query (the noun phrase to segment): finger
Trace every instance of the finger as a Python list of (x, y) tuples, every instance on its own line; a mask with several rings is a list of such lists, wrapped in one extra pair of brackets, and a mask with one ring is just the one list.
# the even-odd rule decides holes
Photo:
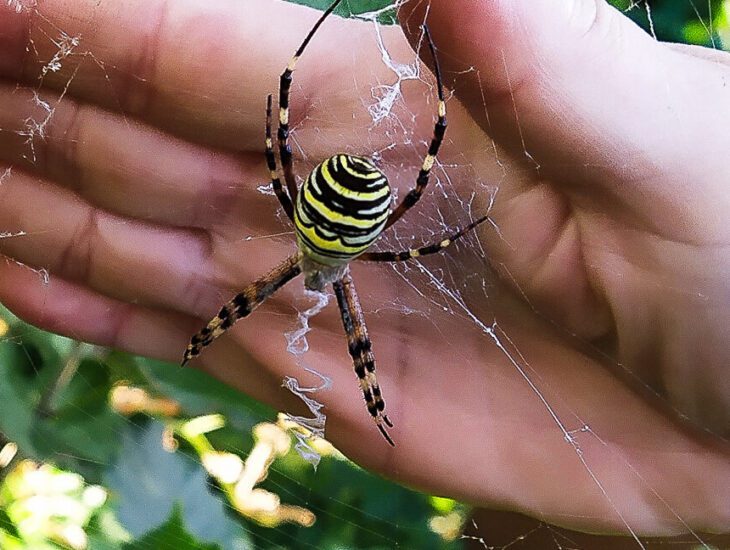
[[(46, 280), (39, 273), (0, 256), (0, 301), (15, 314), (26, 321), (43, 329), (79, 340), (150, 357), (177, 363), (189, 337), (199, 326), (199, 319), (190, 316), (160, 311), (112, 299), (57, 277)], [(195, 363), (257, 399), (278, 405), (292, 404), (287, 392), (281, 390), (280, 376), (266, 371), (260, 363), (231, 341), (224, 339), (203, 360)]]
[(84, 286), (110, 297), (147, 306), (162, 307), (195, 315), (208, 316), (245, 282), (286, 254), (289, 246), (270, 239), (246, 241), (244, 234), (229, 239), (189, 230), (166, 227), (114, 215), (90, 205), (67, 190), (17, 171), (6, 177), (0, 189), (0, 216), (4, 221), (2, 230), (19, 236), (0, 239), (0, 252), (21, 262)]
[[(172, 137), (143, 124), (66, 97), (62, 100), (51, 92), (35, 92), (0, 84), (0, 159), (14, 166), (35, 172), (45, 179), (54, 181), (79, 194), (88, 202), (116, 214), (163, 224), (211, 229), (221, 232), (232, 226), (239, 232), (242, 220), (264, 233), (277, 226), (274, 216), (276, 209), (271, 197), (258, 191), (259, 187), (267, 184), (267, 173), (262, 152), (233, 155), (216, 151)], [(267, 216), (251, 215), (266, 212)]]
[(99, 295), (89, 290), (56, 277), (47, 278), (42, 274), (7, 258), (0, 257), (0, 301), (17, 315), (35, 326), (72, 338), (165, 360), (171, 359), (171, 352), (183, 343), (190, 328), (195, 325), (193, 318), (162, 312), (156, 312), (131, 304), (119, 302)]
[[(317, 11), (287, 3), (268, 0), (250, 0), (244, 5), (234, 1), (208, 2), (196, 0), (174, 2), (133, 0), (122, 11), (115, 3), (101, 2), (92, 6), (75, 0), (52, 0), (17, 14), (6, 5), (0, 6), (0, 34), (4, 42), (0, 52), (0, 77), (32, 84), (41, 76), (44, 85), (106, 107), (133, 115), (155, 125), (170, 129), (185, 137), (224, 147), (243, 149), (258, 146), (260, 140), (261, 106), (267, 94), (276, 89), (278, 77), (301, 40), (319, 15)], [(339, 26), (325, 25), (307, 53), (314, 59), (328, 41), (327, 34), (349, 47), (330, 51), (327, 67), (320, 65), (316, 74), (305, 69), (318, 65), (304, 58), (294, 84), (317, 89), (306, 82), (320, 82), (336, 72), (337, 62), (350, 62), (353, 45), (368, 27), (350, 22)], [(58, 32), (71, 50), (59, 60), (60, 68), (47, 69), (49, 61), (59, 55)], [(304, 115), (301, 98), (295, 93), (293, 110), (294, 124)]]
[[(542, 176), (551, 176), (568, 185), (592, 183), (591, 193), (579, 196), (605, 210), (609, 204), (640, 205), (646, 226), (656, 229), (657, 222), (668, 233), (681, 211), (702, 209), (704, 230), (724, 231), (723, 214), (730, 206), (730, 196), (724, 191), (728, 173), (725, 153), (730, 147), (730, 96), (725, 85), (730, 74), (726, 65), (688, 56), (658, 43), (606, 2), (591, 0), (554, 0), (421, 2), (414, 0), (404, 5), (400, 13), (401, 24), (414, 45), (420, 38), (419, 24), (427, 17), (448, 81), (485, 130)], [(421, 56), (429, 63), (428, 55), (422, 47)], [(709, 193), (714, 204), (705, 202)]]
[[(186, 315), (167, 312), (119, 301), (57, 277), (47, 277), (0, 255), (0, 302), (20, 318), (42, 329), (83, 341), (144, 356), (172, 362), (171, 369), (179, 369), (179, 361), (191, 335), (200, 327), (200, 319)], [(251, 319), (239, 330), (233, 330), (222, 337), (188, 368), (198, 368), (252, 397), (277, 409), (296, 415), (311, 415), (302, 400), (282, 384), (282, 378), (295, 376), (304, 388), (317, 387), (323, 382), (321, 378), (293, 366), (291, 353), (287, 349), (280, 335), (291, 328), (290, 316), (278, 314), (272, 316), (258, 310), (257, 318)], [(381, 444), (379, 435), (361, 408), (352, 406), (358, 402), (356, 390), (351, 392), (352, 373), (330, 358), (330, 354), (322, 354), (319, 361), (331, 363), (331, 375), (340, 391), (316, 396), (338, 411), (327, 421), (327, 432), (346, 434), (349, 439), (357, 438), (360, 443), (366, 441), (374, 448)], [(323, 329), (320, 333), (331, 344)], [(336, 341), (341, 344), (342, 336), (338, 334)], [(271, 301), (263, 308), (270, 308)]]
[(692, 44), (674, 43), (666, 43), (667, 47), (680, 53), (715, 63), (724, 65), (730, 68), (730, 56), (725, 51), (712, 49), (707, 47), (700, 46)]
[[(468, 289), (462, 295), (470, 305), (463, 308), (474, 321), (454, 315), (455, 310), (429, 304), (430, 298), (404, 288), (383, 302), (367, 287), (389, 288), (386, 279), (358, 277), (369, 313), (368, 323), (384, 379), (382, 383), (396, 428), (393, 435), (398, 446), (384, 467), (379, 449), (363, 448), (362, 442), (341, 433), (340, 449), (367, 465), (397, 472), (403, 481), (434, 494), (449, 494), (464, 500), (500, 508), (526, 510), (546, 521), (588, 530), (653, 534), (685, 531), (690, 528), (713, 530), (726, 529), (729, 466), (726, 445), (676, 425), (671, 411), (647, 397), (647, 388), (633, 380), (630, 388), (604, 366), (566, 345), (563, 336), (499, 286), (490, 295), (489, 305), (470, 300)], [(422, 314), (403, 318), (401, 311), (382, 311), (379, 306), (395, 299), (403, 300)], [(413, 456), (419, 456), (429, 468), (414, 466)], [(356, 271), (375, 271), (371, 265), (359, 264)], [(393, 385), (401, 391), (395, 401), (390, 397)], [(335, 347), (326, 360), (338, 358)], [(407, 284), (418, 285), (417, 275)], [(566, 484), (571, 486), (571, 494), (566, 497)], [(312, 345), (312, 350), (324, 349), (322, 345)]]

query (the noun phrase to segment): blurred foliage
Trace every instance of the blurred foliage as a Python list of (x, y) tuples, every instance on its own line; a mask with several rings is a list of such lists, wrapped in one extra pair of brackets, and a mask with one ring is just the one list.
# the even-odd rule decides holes
[[(343, 17), (358, 16), (365, 14), (374, 15), (378, 21), (388, 24), (393, 24), (395, 21), (395, 15), (394, 10), (389, 8), (393, 5), (393, 0), (344, 0), (336, 9), (334, 13)], [(321, 10), (324, 10), (331, 5), (333, 0), (287, 0), (294, 3), (307, 6)]]
[[(173, 548), (180, 549), (314, 548), (321, 549), (369, 548), (441, 549), (461, 548), (458, 537), (469, 509), (452, 500), (419, 494), (365, 472), (334, 451), (325, 451), (317, 471), (286, 446), (278, 456), (272, 451), (264, 462), (264, 469), (244, 495), (236, 492), (250, 465), (246, 459), (260, 451), (253, 434), (257, 425), (267, 420), (274, 426), (276, 412), (199, 372), (86, 345), (32, 328), (0, 308), (0, 528), (0, 547), (10, 549), (96, 548), (114, 550)], [(729, 1), (653, 0), (648, 7), (643, 1), (611, 0), (613, 4), (659, 39), (720, 47), (722, 37), (728, 40)], [(384, 10), (390, 0), (345, 1), (339, 12), (344, 15), (376, 12), (380, 21), (394, 22), (393, 10)], [(186, 420), (214, 414), (225, 420), (217, 428), (191, 435)], [(305, 519), (273, 521), (277, 513), (286, 510)], [(296, 0), (300, 3), (324, 9), (331, 0)], [(230, 479), (215, 463), (240, 472)], [(269, 516), (255, 513), (270, 503)]]
[[(254, 495), (265, 504), (280, 499), (279, 509), (287, 522), (267, 528), (262, 517), (234, 499), (233, 484), (216, 479), (211, 458), (235, 457), (241, 465), (254, 447), (256, 426), (268, 420), (273, 427), (277, 413), (198, 371), (85, 345), (30, 327), (0, 308), (0, 317), (8, 322), (0, 340), (0, 398), (3, 402), (0, 429), (5, 441), (17, 442), (19, 455), (0, 475), (6, 474), (0, 490), (0, 548), (102, 548), (109, 549), (166, 548), (266, 548), (394, 548), (444, 549), (461, 547), (437, 535), (429, 521), (458, 507), (462, 523), (467, 509), (448, 500), (435, 504), (428, 496), (411, 491), (362, 470), (325, 444), (316, 447), (323, 457), (316, 471), (289, 446), (289, 433), (283, 455), (268, 464)], [(84, 490), (99, 486), (107, 497), (102, 504), (90, 507), (84, 504)], [(52, 491), (52, 485), (65, 486), (61, 481), (37, 483), (39, 469), (49, 480), (74, 478), (74, 488)], [(292, 512), (316, 518), (311, 528), (292, 521)], [(197, 434), (185, 427), (202, 420), (214, 425)], [(33, 520), (27, 519), (29, 509), (37, 510)]]
[(723, 48), (722, 35), (727, 39), (728, 20), (727, 22), (728, 1), (724, 0), (650, 0), (647, 4), (646, 0), (609, 0), (609, 2), (662, 41), (681, 42), (719, 48)]
[(219, 545), (202, 543), (196, 539), (186, 531), (184, 522), (179, 505), (175, 505), (169, 519), (161, 525), (148, 533), (143, 537), (133, 542), (124, 545), (122, 550), (143, 550), (169, 548), (177, 550), (215, 550), (219, 548)]

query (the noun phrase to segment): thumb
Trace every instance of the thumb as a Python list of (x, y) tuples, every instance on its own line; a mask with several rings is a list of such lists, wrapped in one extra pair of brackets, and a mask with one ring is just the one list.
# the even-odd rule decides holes
[[(538, 165), (549, 175), (567, 183), (585, 183), (592, 178), (605, 185), (642, 181), (642, 185), (657, 185), (657, 192), (667, 193), (667, 181), (657, 182), (657, 170), (671, 174), (676, 182), (698, 181), (692, 170), (728, 172), (722, 165), (730, 140), (725, 130), (730, 122), (730, 93), (726, 85), (730, 76), (727, 64), (689, 54), (656, 41), (603, 0), (450, 0), (446, 2), (409, 0), (399, 10), (399, 20), (412, 45), (417, 46), (422, 38), (421, 24), (428, 23), (447, 84), (483, 129), (516, 157)], [(420, 53), (426, 63), (431, 63), (428, 48), (422, 47)], [(687, 191), (696, 197), (697, 186)], [(576, 170), (576, 167), (595, 167), (590, 170)]]

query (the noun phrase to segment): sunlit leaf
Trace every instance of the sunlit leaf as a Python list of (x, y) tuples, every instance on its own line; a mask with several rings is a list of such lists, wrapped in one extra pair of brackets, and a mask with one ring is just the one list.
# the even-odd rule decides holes
[(20, 536), (18, 532), (16, 527), (8, 515), (6, 511), (0, 508), (0, 529), (6, 532), (10, 536), (14, 538), (19, 538)]

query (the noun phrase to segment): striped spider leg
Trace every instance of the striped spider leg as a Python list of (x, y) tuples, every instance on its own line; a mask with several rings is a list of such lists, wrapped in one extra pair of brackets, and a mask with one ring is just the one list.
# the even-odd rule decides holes
[(356, 259), (359, 261), (382, 262), (398, 262), (420, 257), (441, 252), (482, 223), (488, 219), (488, 215), (484, 215), (469, 224), (463, 228), (443, 238), (441, 241), (418, 248), (396, 252), (388, 251), (365, 252)]
[(301, 253), (295, 253), (274, 269), (256, 281), (252, 283), (223, 306), (215, 317), (208, 322), (206, 326), (193, 336), (184, 353), (181, 366), (185, 366), (191, 359), (199, 355), (203, 349), (224, 333), (237, 321), (248, 316), (271, 295), (301, 273)]
[[(266, 118), (265, 149), (265, 157), (270, 174), (273, 190), (288, 218), (293, 221), (293, 205), (289, 195), (283, 190), (274, 153), (271, 127), (272, 111), (272, 96), (270, 93), (267, 98)], [(291, 195), (294, 200), (296, 195)], [(290, 193), (292, 189), (287, 189)]]
[[(264, 276), (250, 285), (223, 306), (219, 312), (206, 326), (193, 336), (185, 352), (181, 365), (186, 365), (188, 361), (200, 354), (203, 348), (209, 345), (226, 331), (238, 320), (247, 316), (277, 290), (301, 273), (301, 252), (290, 257), (281, 264)], [(274, 154), (271, 128), (272, 114), (272, 94), (267, 96), (265, 142), (265, 158), (270, 175), (274, 192), (278, 199), (282, 208), (290, 220), (294, 220), (293, 205), (286, 191), (282, 187)]]
[(288, 142), (290, 129), (289, 124), (289, 100), (292, 81), (292, 76), (298, 61), (309, 43), (323, 22), (335, 9), (342, 0), (335, 0), (322, 14), (290, 60), (286, 68), (280, 76), (279, 91), (279, 125), (277, 134), (280, 158), (288, 191), (292, 201), (295, 201), (297, 194), (297, 186), (293, 171), (292, 154), (291, 147)]
[(249, 315), (271, 295), (300, 274), (304, 274), (304, 284), (307, 289), (322, 292), (331, 284), (337, 299), (348, 344), (348, 348), (367, 408), (382, 435), (391, 446), (395, 444), (386, 429), (394, 427), (385, 412), (385, 403), (375, 375), (375, 360), (364, 317), (349, 270), (349, 264), (354, 260), (385, 262), (403, 261), (441, 251), (486, 220), (486, 215), (434, 244), (399, 252), (368, 252), (383, 231), (399, 220), (403, 214), (418, 202), (428, 184), (429, 176), (446, 131), (446, 109), (439, 65), (428, 28), (424, 25), (424, 35), (433, 58), (438, 94), (437, 118), (432, 139), (413, 188), (395, 209), (391, 210), (392, 194), (386, 176), (370, 158), (341, 153), (329, 157), (316, 166), (298, 189), (293, 171), (291, 148), (289, 144), (289, 99), (293, 72), (298, 60), (320, 26), (342, 0), (335, 0), (317, 21), (291, 59), (280, 77), (279, 90), (279, 122), (277, 140), (286, 189), (282, 185), (275, 156), (272, 132), (272, 96), (268, 95), (266, 109), (265, 158), (274, 191), (282, 208), (294, 225), (298, 251), (263, 277), (248, 286), (222, 307), (216, 316), (192, 338), (184, 353), (182, 365), (199, 355), (203, 349), (228, 330), (236, 321)]
[(394, 427), (387, 415), (383, 413), (385, 405), (375, 374), (375, 359), (372, 349), (372, 344), (368, 334), (362, 309), (351, 277), (348, 271), (340, 280), (333, 283), (333, 287), (336, 296), (348, 342), (348, 349), (353, 361), (356, 374), (369, 412), (375, 421), (378, 428), (383, 436), (391, 446), (396, 446), (387, 432), (383, 424), (389, 427)]
[(424, 24), (422, 28), (434, 63), (434, 73), (436, 78), (438, 98), (437, 119), (434, 129), (434, 133), (428, 150), (417, 178), (416, 185), (403, 199), (397, 208), (393, 211), (386, 224), (386, 229), (395, 223), (411, 208), (419, 201), (429, 181), (429, 176), (444, 137), (447, 126), (445, 101), (440, 67), (428, 26)]

